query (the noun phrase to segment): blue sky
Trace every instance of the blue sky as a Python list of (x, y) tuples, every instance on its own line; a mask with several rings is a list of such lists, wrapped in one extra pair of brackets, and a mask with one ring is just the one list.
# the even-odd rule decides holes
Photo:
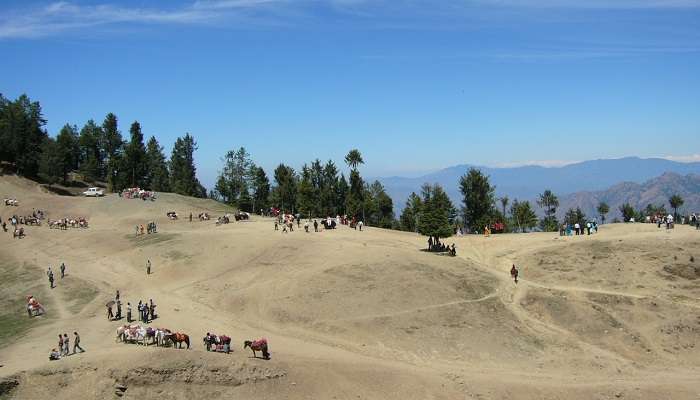
[(155, 134), (168, 151), (176, 137), (190, 131), (200, 144), (196, 157), (201, 181), (211, 186), (226, 150), (246, 146), (257, 163), (269, 170), (282, 161), (296, 167), (315, 158), (341, 161), (348, 149), (358, 147), (365, 157), (365, 176), (411, 175), (456, 164), (513, 165), (528, 163), (554, 165), (577, 160), (629, 156), (658, 156), (700, 161), (700, 0), (441, 0), (427, 1), (318, 0), (104, 1), (3, 1), (0, 5), (0, 94), (13, 98), (24, 92), (42, 104), (51, 135), (67, 122), (81, 126), (90, 118), (101, 121), (108, 112), (116, 113), (126, 138), (131, 121), (139, 120), (147, 137)]

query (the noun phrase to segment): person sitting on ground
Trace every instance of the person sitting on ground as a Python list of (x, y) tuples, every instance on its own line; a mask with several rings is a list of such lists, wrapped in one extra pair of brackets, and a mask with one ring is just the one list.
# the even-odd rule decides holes
[(51, 350), (49, 358), (50, 361), (56, 360), (60, 360), (61, 357), (59, 352), (55, 349), (55, 348)]

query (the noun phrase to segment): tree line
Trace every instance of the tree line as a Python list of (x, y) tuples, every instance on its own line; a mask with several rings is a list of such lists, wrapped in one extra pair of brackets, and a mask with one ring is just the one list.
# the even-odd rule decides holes
[(314, 217), (324, 218), (329, 216), (346, 215), (351, 219), (362, 220), (367, 224), (384, 228), (395, 228), (397, 224), (394, 217), (392, 200), (378, 181), (369, 184), (362, 179), (358, 167), (364, 163), (360, 150), (354, 149), (349, 151), (344, 160), (350, 170), (349, 181), (332, 160), (323, 163), (318, 159), (303, 165), (299, 171), (282, 163), (273, 170), (273, 185), (262, 167), (256, 165), (245, 148), (227, 151), (222, 160), (223, 165), (210, 196), (247, 212), (267, 211), (272, 206), (286, 213), (299, 214), (307, 218)]
[(58, 183), (68, 184), (70, 173), (77, 172), (87, 182), (106, 182), (110, 190), (116, 192), (128, 187), (138, 187), (165, 192), (172, 192), (190, 196), (205, 197), (206, 191), (197, 178), (193, 154), (197, 147), (194, 137), (188, 133), (176, 139), (169, 160), (163, 152), (163, 148), (153, 135), (144, 145), (144, 136), (139, 122), (134, 120), (129, 129), (129, 141), (124, 140), (118, 126), (117, 116), (109, 112), (100, 125), (91, 118), (80, 129), (75, 125), (65, 124), (54, 138), (48, 134), (45, 127), (46, 123), (39, 103), (30, 100), (28, 96), (22, 95), (13, 101), (6, 98), (0, 94), (0, 161), (13, 165), (17, 174), (46, 182), (50, 185)]

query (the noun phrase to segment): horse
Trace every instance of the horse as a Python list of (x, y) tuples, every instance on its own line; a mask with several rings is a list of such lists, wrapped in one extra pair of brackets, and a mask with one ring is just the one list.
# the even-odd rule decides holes
[(173, 348), (177, 348), (178, 349), (182, 348), (182, 343), (186, 343), (187, 349), (190, 349), (190, 342), (189, 337), (188, 335), (183, 333), (175, 332), (176, 333), (171, 333), (168, 337), (173, 343)]
[(267, 339), (263, 338), (253, 341), (245, 340), (243, 349), (247, 348), (251, 349), (254, 355), (253, 357), (257, 359), (256, 351), (262, 351), (263, 359), (270, 360), (270, 354), (268, 348)]

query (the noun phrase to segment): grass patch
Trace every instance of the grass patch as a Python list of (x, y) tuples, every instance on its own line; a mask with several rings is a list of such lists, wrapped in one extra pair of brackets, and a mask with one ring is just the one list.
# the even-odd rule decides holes
[[(51, 305), (48, 294), (48, 281), (40, 269), (27, 264), (20, 264), (4, 262), (0, 262), (0, 281), (2, 285), (0, 289), (0, 347), (6, 346), (33, 327), (44, 322), (48, 319), (52, 318)], [(42, 316), (29, 318), (26, 311), (26, 298), (29, 294), (33, 295), (42, 303), (48, 312)]]
[(177, 250), (173, 250), (166, 253), (165, 252), (165, 257), (166, 257), (171, 260), (175, 261), (182, 260), (189, 261), (191, 260), (193, 256), (191, 254), (187, 254)]
[(125, 237), (132, 243), (137, 247), (142, 247), (149, 246), (170, 241), (178, 237), (180, 234), (170, 233), (157, 233), (153, 234), (138, 235), (138, 237), (133, 234), (126, 235)]
[(69, 276), (58, 282), (62, 287), (64, 294), (64, 298), (66, 302), (68, 311), (74, 314), (80, 313), (85, 306), (96, 298), (99, 291), (95, 286), (85, 281), (77, 279), (73, 279)]

